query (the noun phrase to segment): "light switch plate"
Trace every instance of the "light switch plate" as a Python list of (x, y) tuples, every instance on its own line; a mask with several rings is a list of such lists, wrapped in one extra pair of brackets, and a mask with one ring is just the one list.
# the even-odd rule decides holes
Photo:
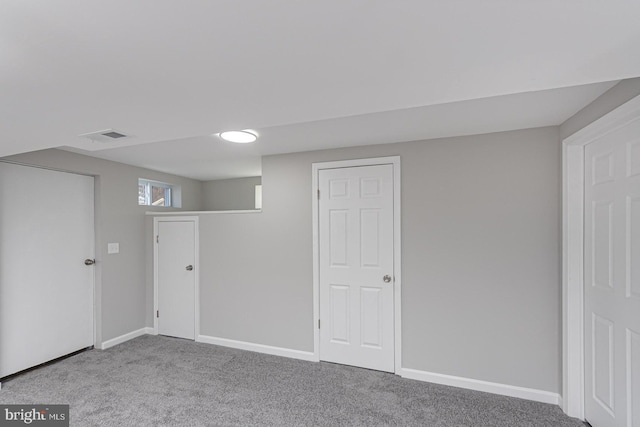
[(108, 254), (115, 254), (119, 253), (119, 243), (108, 243)]

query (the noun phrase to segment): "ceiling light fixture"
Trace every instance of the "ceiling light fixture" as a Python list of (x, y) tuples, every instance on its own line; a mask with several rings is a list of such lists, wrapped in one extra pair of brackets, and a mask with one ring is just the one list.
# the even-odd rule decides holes
[(240, 131), (229, 131), (221, 132), (219, 135), (221, 138), (227, 141), (237, 143), (251, 143), (256, 141), (258, 136), (255, 132), (246, 130)]

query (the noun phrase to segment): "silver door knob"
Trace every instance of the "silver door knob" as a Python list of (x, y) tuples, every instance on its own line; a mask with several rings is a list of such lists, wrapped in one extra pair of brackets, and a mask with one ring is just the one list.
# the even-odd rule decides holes
[(187, 271), (191, 271), (193, 270), (193, 266), (192, 265), (188, 265), (187, 267), (186, 265), (186, 269)]
[(85, 259), (84, 262), (85, 265), (89, 266), (95, 264), (95, 259)]
[(383, 281), (386, 283), (389, 283), (391, 281), (391, 277), (390, 275), (386, 275), (383, 277)]

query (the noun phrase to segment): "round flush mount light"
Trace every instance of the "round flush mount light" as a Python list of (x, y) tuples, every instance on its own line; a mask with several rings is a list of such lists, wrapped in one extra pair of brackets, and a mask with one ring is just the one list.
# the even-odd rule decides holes
[(257, 134), (254, 132), (246, 130), (240, 131), (229, 131), (221, 132), (219, 135), (221, 138), (227, 141), (237, 143), (251, 143), (257, 141)]

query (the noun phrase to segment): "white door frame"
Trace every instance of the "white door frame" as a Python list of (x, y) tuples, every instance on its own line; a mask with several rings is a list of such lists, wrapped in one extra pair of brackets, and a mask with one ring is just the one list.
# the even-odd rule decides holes
[(574, 134), (563, 140), (563, 271), (562, 275), (563, 297), (562, 309), (563, 321), (563, 369), (562, 410), (570, 416), (584, 420), (585, 411), (584, 362), (584, 282), (583, 274), (584, 227), (584, 151), (585, 145), (630, 123), (640, 119), (640, 96), (637, 96)]
[[(196, 273), (194, 283), (194, 336), (196, 340), (200, 334), (200, 302), (199, 297), (200, 279), (199, 230), (199, 216), (169, 216), (167, 217), (154, 217), (153, 228), (153, 242), (154, 254), (153, 258), (154, 266), (154, 297), (153, 314), (157, 313), (158, 307), (158, 241), (159, 222), (194, 222), (194, 241), (195, 248), (194, 257)], [(153, 317), (154, 321), (153, 334), (158, 336), (158, 317), (155, 315)]]
[(395, 373), (399, 374), (402, 368), (401, 321), (401, 206), (401, 185), (400, 156), (384, 157), (316, 163), (312, 163), (312, 215), (313, 237), (313, 301), (314, 361), (320, 361), (320, 335), (318, 326), (320, 309), (319, 288), (320, 281), (319, 264), (319, 218), (318, 211), (319, 207), (318, 198), (319, 184), (318, 180), (319, 170), (326, 169), (345, 168), (363, 166), (372, 166), (389, 164), (393, 165), (394, 207), (393, 213), (394, 223), (393, 237), (394, 245), (394, 274), (395, 278), (394, 297), (394, 363)]

